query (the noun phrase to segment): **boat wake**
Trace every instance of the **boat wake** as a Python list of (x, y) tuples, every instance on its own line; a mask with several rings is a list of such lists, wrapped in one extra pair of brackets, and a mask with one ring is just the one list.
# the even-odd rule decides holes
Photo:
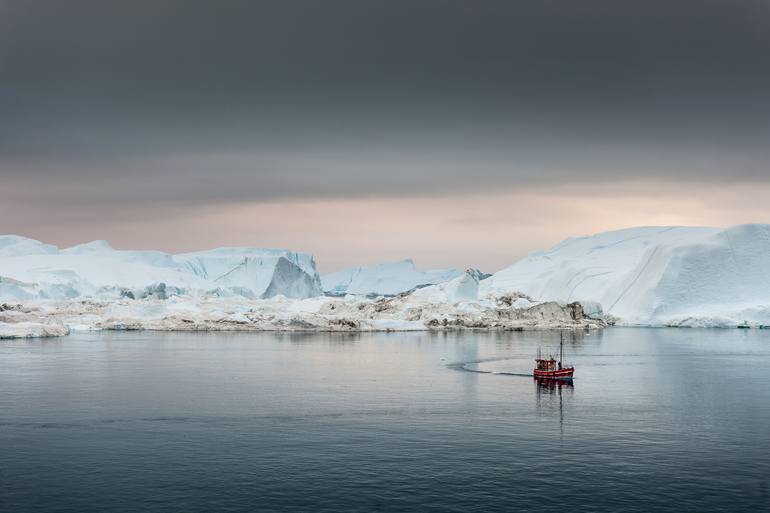
[(533, 377), (533, 373), (521, 373), (498, 371), (489, 371), (485, 370), (468, 368), (469, 365), (499, 361), (513, 360), (516, 358), (490, 358), (488, 359), (483, 359), (466, 362), (459, 362), (448, 364), (447, 367), (457, 370), (473, 373), (497, 375), (524, 377)]

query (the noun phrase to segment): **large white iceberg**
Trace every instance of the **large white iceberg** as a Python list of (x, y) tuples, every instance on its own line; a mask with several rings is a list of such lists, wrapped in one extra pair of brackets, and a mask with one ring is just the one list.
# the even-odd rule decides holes
[(171, 290), (184, 294), (209, 294), (243, 296), (251, 298), (265, 298), (281, 295), (292, 298), (307, 298), (321, 294), (320, 279), (312, 255), (283, 250), (244, 248), (226, 248), (176, 255), (155, 251), (131, 251), (115, 250), (105, 241), (97, 241), (60, 250), (56, 247), (18, 236), (2, 236), (0, 240), (0, 298), (23, 299), (60, 299), (86, 297), (140, 297), (148, 295), (163, 296)]
[(552, 300), (563, 302), (581, 301), (585, 305), (600, 304), (604, 312), (624, 324), (637, 325), (712, 326), (770, 326), (770, 225), (737, 225), (728, 229), (689, 227), (644, 227), (608, 232), (586, 237), (568, 239), (547, 251), (534, 253), (483, 281), (484, 291), (520, 291), (539, 301)]
[(351, 268), (325, 275), (321, 279), (323, 289), (326, 293), (334, 295), (392, 296), (412, 291), (418, 288), (448, 281), (463, 274), (455, 269), (418, 270), (411, 258), (397, 262)]

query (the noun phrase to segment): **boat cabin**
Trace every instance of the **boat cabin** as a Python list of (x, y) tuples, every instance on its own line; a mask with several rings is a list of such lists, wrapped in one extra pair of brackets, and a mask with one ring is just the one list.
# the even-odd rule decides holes
[[(561, 368), (561, 362), (557, 362), (552, 356), (551, 358), (547, 359), (542, 359), (540, 358), (536, 359), (537, 370), (542, 371), (553, 371)], [(557, 363), (559, 364), (557, 368)]]

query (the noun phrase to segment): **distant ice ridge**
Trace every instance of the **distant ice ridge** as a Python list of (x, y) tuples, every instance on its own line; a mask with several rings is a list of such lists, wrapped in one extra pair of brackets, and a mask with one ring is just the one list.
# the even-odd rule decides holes
[(727, 229), (692, 227), (644, 227), (608, 232), (586, 237), (568, 239), (547, 251), (534, 253), (482, 282), (482, 291), (520, 291), (539, 301), (550, 300), (564, 302), (580, 301), (588, 314), (598, 314), (600, 304), (604, 314), (625, 325), (736, 327), (770, 326), (770, 225), (751, 224), (737, 226)]
[(455, 269), (418, 270), (411, 259), (406, 259), (401, 261), (368, 266), (350, 268), (322, 276), (321, 281), (323, 290), (327, 293), (333, 295), (358, 295), (374, 297), (379, 296), (392, 296), (412, 291), (419, 288), (451, 280), (463, 274)]
[(285, 250), (244, 248), (224, 248), (176, 255), (155, 251), (129, 251), (115, 250), (105, 241), (97, 241), (60, 250), (53, 246), (20, 236), (0, 236), (0, 298), (25, 300), (40, 299), (62, 299), (86, 297), (101, 298), (121, 297), (138, 298), (149, 296), (164, 298), (170, 293), (197, 295), (240, 296), (251, 298), (267, 298), (280, 295), (296, 299), (312, 297), (321, 294), (320, 279), (312, 255)]

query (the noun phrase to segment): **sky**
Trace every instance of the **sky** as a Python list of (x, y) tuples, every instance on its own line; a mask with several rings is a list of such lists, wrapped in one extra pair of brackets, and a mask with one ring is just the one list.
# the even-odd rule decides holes
[(770, 5), (767, 0), (667, 0), (343, 1), (79, 1), (0, 0), (0, 233), (16, 233), (63, 246), (105, 238), (116, 248), (185, 251), (221, 246), (283, 247), (314, 253), (322, 273), (362, 264), (413, 258), (420, 267), (475, 267), (494, 272), (533, 250), (549, 247), (564, 238), (637, 225), (728, 225), (770, 221)]

